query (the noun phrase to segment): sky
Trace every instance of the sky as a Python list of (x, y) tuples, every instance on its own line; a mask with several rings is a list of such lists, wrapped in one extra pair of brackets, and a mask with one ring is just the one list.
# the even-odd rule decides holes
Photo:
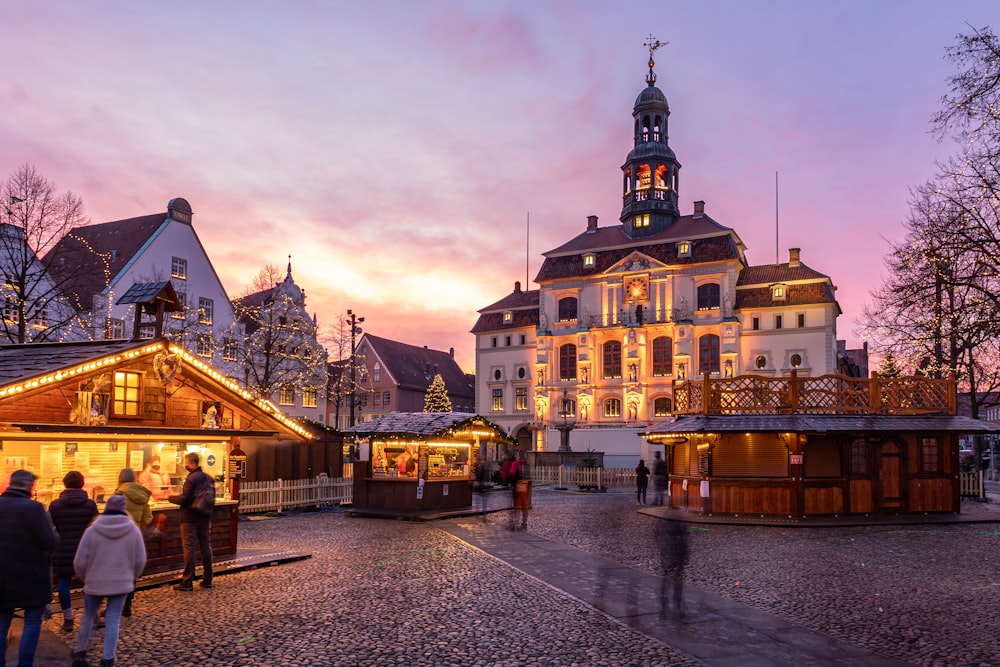
[(680, 213), (690, 214), (699, 199), (712, 219), (738, 232), (751, 265), (788, 261), (788, 248), (801, 247), (803, 264), (832, 277), (841, 309), (837, 337), (859, 346), (857, 319), (881, 277), (889, 240), (902, 239), (911, 189), (933, 178), (937, 164), (957, 150), (931, 135), (929, 122), (956, 68), (944, 51), (974, 27), (1000, 29), (1000, 7), (992, 0), (844, 0), (826, 3), (767, 0), (667, 0), (638, 4), (613, 1), (383, 0), (379, 2), (238, 0), (151, 2), (6, 0), (0, 51), (0, 180), (29, 163), (58, 187), (80, 196), (94, 224), (160, 212), (174, 196), (191, 202), (195, 228), (230, 296), (243, 294), (264, 264), (291, 268), (322, 328), (333, 325), (352, 308), (371, 334), (454, 353), (464, 370), (473, 372), (476, 312), (510, 293), (516, 280), (531, 288), (543, 254), (585, 231), (588, 215), (598, 215), (601, 227), (619, 223), (623, 163), (632, 145), (632, 107), (647, 74), (647, 37), (668, 43), (655, 53), (657, 84), (670, 103), (669, 137), (680, 164)]

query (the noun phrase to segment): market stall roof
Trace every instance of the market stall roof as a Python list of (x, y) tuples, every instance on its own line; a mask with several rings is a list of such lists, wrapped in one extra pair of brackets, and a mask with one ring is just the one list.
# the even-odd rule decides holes
[(956, 415), (823, 415), (801, 414), (779, 415), (708, 415), (701, 414), (682, 416), (652, 425), (639, 434), (647, 438), (663, 435), (674, 435), (694, 433), (761, 432), (828, 433), (845, 432), (897, 432), (942, 431), (962, 433), (1000, 433), (1000, 425)]
[(477, 435), (497, 440), (512, 442), (501, 427), (474, 413), (448, 412), (393, 412), (371, 421), (361, 423), (344, 431), (360, 438), (384, 437), (389, 438), (408, 437), (419, 440), (444, 437), (460, 438), (464, 435), (471, 437)]

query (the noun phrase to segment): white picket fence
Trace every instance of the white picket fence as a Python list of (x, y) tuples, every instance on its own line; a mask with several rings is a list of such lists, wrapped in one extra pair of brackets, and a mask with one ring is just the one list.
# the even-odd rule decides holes
[(984, 478), (982, 470), (977, 472), (964, 472), (960, 473), (960, 497), (985, 498)]
[(636, 474), (634, 468), (594, 468), (559, 466), (530, 466), (529, 471), (529, 478), (536, 484), (552, 484), (559, 488), (566, 488), (572, 486), (589, 488), (634, 487), (636, 483)]
[(352, 477), (332, 478), (323, 473), (314, 478), (294, 480), (282, 480), (250, 482), (242, 482), (239, 491), (239, 507), (241, 513), (249, 513), (275, 511), (280, 512), (289, 509), (307, 507), (320, 507), (350, 503), (352, 499), (353, 489), (353, 481)]

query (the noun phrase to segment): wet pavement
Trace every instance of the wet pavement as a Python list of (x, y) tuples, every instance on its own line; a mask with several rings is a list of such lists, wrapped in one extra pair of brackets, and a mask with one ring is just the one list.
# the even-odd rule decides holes
[[(134, 617), (123, 619), (117, 665), (259, 665), (263, 666), (376, 665), (1000, 665), (1000, 623), (992, 612), (1000, 582), (1000, 502), (963, 504), (962, 515), (861, 526), (845, 518), (806, 525), (737, 526), (718, 516), (689, 524), (691, 558), (685, 573), (684, 601), (679, 612), (663, 604), (662, 549), (657, 530), (674, 511), (636, 504), (630, 493), (585, 494), (536, 488), (527, 531), (508, 531), (508, 511), (422, 523), (346, 517), (342, 511), (308, 513), (240, 523), (241, 563), (217, 578), (215, 589), (181, 593), (164, 585), (171, 577), (143, 582), (148, 588), (137, 594)], [(69, 665), (70, 634), (59, 631), (59, 614), (45, 626), (36, 666)], [(509, 494), (486, 494), (494, 509), (509, 505)], [(101, 631), (91, 641), (90, 659), (98, 663)], [(16, 637), (7, 660), (15, 665)]]

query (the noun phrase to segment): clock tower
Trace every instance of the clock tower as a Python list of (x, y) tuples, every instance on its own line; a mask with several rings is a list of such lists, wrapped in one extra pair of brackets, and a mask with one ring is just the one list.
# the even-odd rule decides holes
[(650, 37), (645, 44), (649, 49), (648, 73), (646, 77), (647, 86), (636, 99), (633, 110), (634, 126), (634, 146), (623, 166), (623, 206), (620, 218), (625, 232), (631, 238), (650, 236), (666, 229), (679, 216), (678, 197), (678, 175), (680, 164), (668, 144), (667, 122), (670, 111), (666, 96), (655, 85), (654, 52), (666, 44)]

